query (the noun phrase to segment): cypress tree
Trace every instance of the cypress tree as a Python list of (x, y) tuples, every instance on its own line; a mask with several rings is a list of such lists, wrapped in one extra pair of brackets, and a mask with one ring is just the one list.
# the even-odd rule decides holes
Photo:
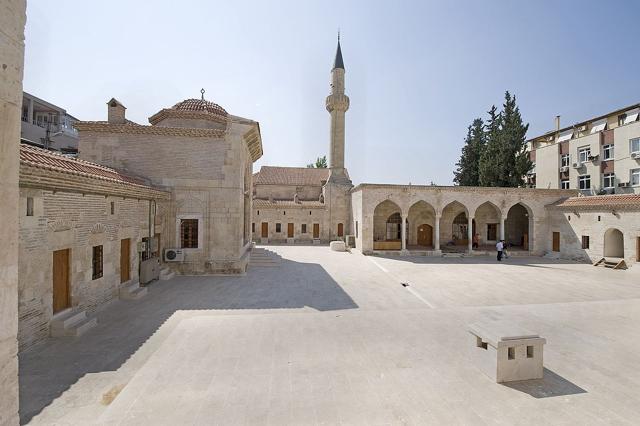
[(484, 123), (481, 118), (476, 118), (468, 128), (468, 132), (465, 140), (465, 144), (462, 149), (460, 160), (456, 163), (457, 169), (454, 173), (454, 181), (457, 185), (466, 186), (479, 186), (480, 182), (479, 177), (479, 166), (480, 158), (484, 149), (485, 141)]
[(505, 100), (503, 112), (503, 121), (501, 130), (504, 153), (503, 157), (505, 169), (503, 170), (504, 180), (502, 186), (516, 187), (523, 186), (525, 182), (525, 174), (531, 169), (532, 164), (526, 151), (526, 133), (530, 124), (524, 124), (517, 104), (515, 95), (513, 96), (507, 91), (505, 94)]
[(503, 171), (505, 168), (503, 164), (502, 151), (503, 153), (502, 144), (501, 131), (502, 113), (499, 113), (494, 104), (488, 112), (489, 118), (486, 125), (485, 146), (480, 157), (479, 166), (479, 182), (481, 186), (486, 186), (490, 187), (501, 186)]

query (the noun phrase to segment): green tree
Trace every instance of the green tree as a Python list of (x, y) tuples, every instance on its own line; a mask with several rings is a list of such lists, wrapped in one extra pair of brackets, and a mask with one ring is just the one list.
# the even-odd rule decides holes
[(476, 118), (468, 128), (468, 132), (465, 140), (465, 144), (462, 149), (460, 160), (456, 163), (457, 169), (454, 173), (454, 181), (457, 185), (464, 186), (480, 186), (479, 169), (480, 159), (485, 146), (485, 135), (484, 124), (481, 118)]
[(529, 158), (526, 148), (526, 134), (528, 130), (529, 124), (524, 124), (518, 107), (516, 101), (516, 96), (511, 94), (507, 91), (505, 94), (505, 102), (503, 108), (503, 121), (501, 131), (501, 136), (504, 153), (504, 161), (505, 171), (503, 169), (504, 181), (502, 186), (519, 187), (525, 185), (525, 175), (532, 167), (532, 163)]
[(501, 186), (504, 167), (502, 155), (503, 153), (501, 135), (502, 114), (498, 112), (497, 108), (494, 104), (488, 112), (489, 116), (486, 126), (485, 139), (486, 143), (480, 157), (479, 166), (479, 182), (480, 186)]
[(322, 157), (318, 157), (314, 163), (307, 164), (306, 168), (326, 168), (328, 167), (327, 162), (326, 155)]

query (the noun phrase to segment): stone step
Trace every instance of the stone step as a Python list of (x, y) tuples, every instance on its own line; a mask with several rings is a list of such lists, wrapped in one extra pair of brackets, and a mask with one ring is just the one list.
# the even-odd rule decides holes
[(54, 317), (51, 322), (51, 337), (57, 337), (70, 336), (75, 337), (79, 336), (97, 325), (97, 318), (93, 317), (87, 317), (85, 311), (77, 311), (69, 309), (70, 312), (65, 311), (55, 316)]
[(160, 271), (159, 278), (161, 280), (169, 280), (175, 277), (175, 273), (173, 270), (172, 272), (170, 268), (164, 268)]
[(138, 299), (142, 297), (147, 294), (147, 288), (141, 287), (139, 281), (135, 282), (131, 283), (121, 287), (119, 290), (119, 295), (121, 299), (128, 299), (126, 300)]

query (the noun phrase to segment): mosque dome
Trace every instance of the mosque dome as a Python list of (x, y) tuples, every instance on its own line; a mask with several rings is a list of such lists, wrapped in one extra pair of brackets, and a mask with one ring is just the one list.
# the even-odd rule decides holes
[(172, 110), (181, 111), (195, 112), (202, 113), (208, 113), (218, 115), (225, 117), (228, 115), (227, 111), (219, 105), (215, 103), (208, 101), (204, 99), (187, 99), (180, 102), (171, 107)]
[(149, 118), (149, 122), (153, 125), (176, 127), (210, 127), (214, 124), (206, 124), (208, 123), (225, 123), (227, 119), (228, 113), (224, 108), (217, 104), (209, 101), (204, 98), (204, 88), (203, 90), (201, 99), (192, 98), (181, 101), (169, 108), (163, 109)]

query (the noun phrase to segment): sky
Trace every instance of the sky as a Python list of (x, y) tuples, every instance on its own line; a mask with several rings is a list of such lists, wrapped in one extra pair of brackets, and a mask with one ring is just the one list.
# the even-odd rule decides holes
[(200, 88), (206, 89), (205, 98), (224, 107), (229, 113), (259, 121), (265, 155), (254, 165), (304, 166), (329, 151), (329, 115), (324, 106), (336, 47), (336, 33), (340, 29), (350, 108), (346, 115), (346, 166), (354, 183), (450, 184), (468, 126), (476, 117), (484, 117), (492, 104), (501, 105), (506, 89), (515, 94), (524, 120), (530, 124), (528, 138), (553, 129), (555, 116), (560, 114), (563, 127), (640, 101), (640, 57), (638, 53), (640, 1), (523, 1), (503, 0), (465, 1), (227, 1), (165, 0), (146, 1), (28, 0), (27, 15), (24, 90), (61, 107), (81, 120), (106, 120), (106, 102), (113, 96), (127, 106), (127, 118), (145, 125), (151, 115), (182, 100), (200, 97)]

